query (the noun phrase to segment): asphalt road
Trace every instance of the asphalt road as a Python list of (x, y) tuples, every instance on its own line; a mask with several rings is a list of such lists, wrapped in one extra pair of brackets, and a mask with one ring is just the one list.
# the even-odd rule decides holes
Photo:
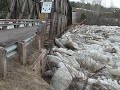
[(9, 46), (11, 44), (16, 43), (18, 41), (24, 40), (25, 39), (33, 35), (33, 33), (34, 35), (36, 31), (36, 27), (34, 26), (32, 27), (19, 28), (8, 30), (0, 30), (0, 46), (4, 46), (2, 47)]

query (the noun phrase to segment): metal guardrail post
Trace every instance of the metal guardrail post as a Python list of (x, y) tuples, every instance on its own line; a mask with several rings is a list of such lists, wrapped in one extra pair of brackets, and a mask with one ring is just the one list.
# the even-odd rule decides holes
[(0, 47), (0, 75), (3, 79), (4, 78), (7, 76), (7, 68), (6, 57), (6, 53), (4, 48), (2, 47)]
[(22, 42), (18, 42), (18, 56), (21, 64), (25, 66), (27, 57), (27, 51), (26, 44)]

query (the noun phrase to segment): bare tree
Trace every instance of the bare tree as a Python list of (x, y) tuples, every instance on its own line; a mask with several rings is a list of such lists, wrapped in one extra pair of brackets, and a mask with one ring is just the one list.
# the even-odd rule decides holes
[(97, 6), (95, 10), (97, 13), (97, 15), (99, 15), (101, 11), (101, 7), (100, 7), (102, 4), (102, 0), (93, 0), (92, 3), (92, 4)]
[(114, 5), (113, 0), (111, 0), (111, 2), (110, 7), (113, 8), (114, 8)]
[(85, 0), (80, 0), (83, 5), (82, 4), (83, 7), (82, 8), (86, 7), (85, 6), (84, 2), (85, 4)]
[(80, 3), (85, 3), (85, 0), (79, 0), (82, 2)]

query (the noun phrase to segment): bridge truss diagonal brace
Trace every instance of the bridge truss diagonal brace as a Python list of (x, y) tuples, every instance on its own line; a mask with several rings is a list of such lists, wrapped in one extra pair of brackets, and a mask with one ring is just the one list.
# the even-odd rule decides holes
[(5, 78), (7, 75), (7, 65), (6, 56), (6, 52), (4, 48), (2, 47), (0, 47), (0, 76), (1, 78)]

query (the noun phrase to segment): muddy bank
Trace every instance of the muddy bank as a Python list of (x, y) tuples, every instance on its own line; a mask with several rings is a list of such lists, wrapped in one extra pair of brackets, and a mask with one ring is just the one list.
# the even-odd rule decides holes
[(33, 53), (32, 54), (29, 60), (27, 61), (29, 61), (26, 66), (22, 66), (21, 64), (17, 62), (17, 58), (9, 58), (11, 59), (7, 61), (8, 73), (6, 78), (4, 79), (0, 79), (0, 90), (54, 90), (49, 84), (42, 79), (40, 74), (36, 74), (31, 68), (31, 66), (36, 59), (37, 59), (40, 54), (41, 53), (36, 50), (35, 50), (31, 52)]

